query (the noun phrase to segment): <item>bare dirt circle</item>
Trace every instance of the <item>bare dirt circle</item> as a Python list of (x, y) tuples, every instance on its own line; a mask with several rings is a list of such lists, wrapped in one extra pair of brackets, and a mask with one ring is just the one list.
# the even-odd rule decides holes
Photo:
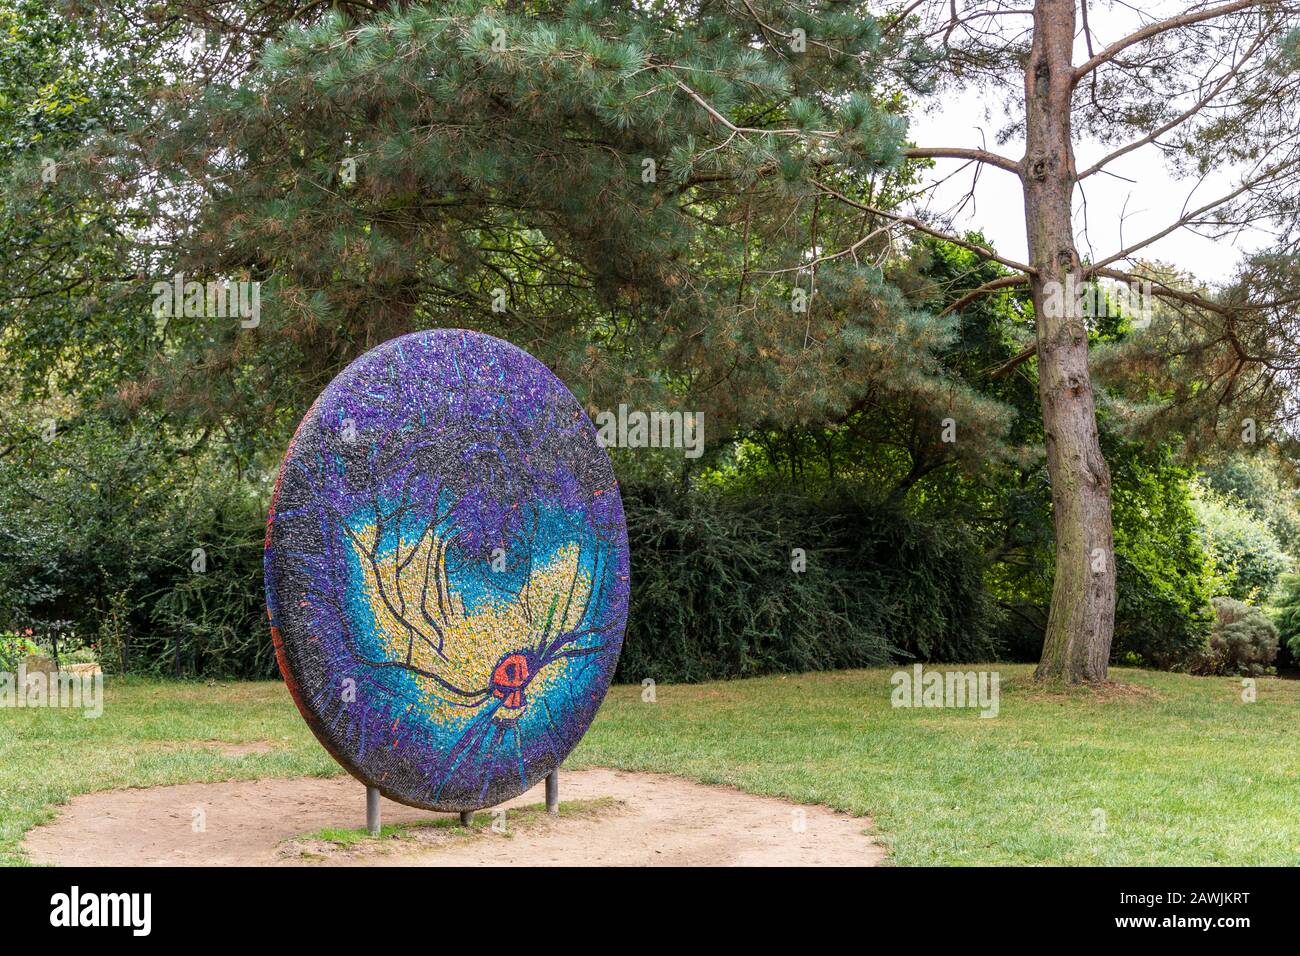
[(602, 770), (560, 771), (561, 814), (552, 817), (537, 807), (545, 800), (541, 785), (496, 809), (478, 813), (470, 830), (459, 826), (459, 818), (382, 801), (383, 824), (399, 824), (379, 839), (330, 840), (319, 833), (332, 828), (351, 830), (364, 826), (365, 790), (351, 777), (259, 780), (108, 791), (76, 796), (51, 823), (30, 830), (23, 847), (36, 864), (96, 866), (201, 865), (367, 865), (446, 866), (614, 865), (862, 866), (883, 864), (886, 852), (865, 833), (872, 822), (817, 806), (803, 806), (663, 775)]

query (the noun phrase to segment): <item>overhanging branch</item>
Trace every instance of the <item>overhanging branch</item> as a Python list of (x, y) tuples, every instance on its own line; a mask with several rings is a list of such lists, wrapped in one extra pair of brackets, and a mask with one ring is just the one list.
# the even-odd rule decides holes
[(1270, 168), (1260, 175), (1244, 181), (1235, 189), (1185, 214), (1165, 228), (1142, 239), (1099, 261), (1084, 272), (1095, 273), (1100, 269), (1113, 263), (1127, 258), (1143, 248), (1196, 221), (1202, 216), (1228, 203), (1265, 182), (1289, 171), (1293, 164), (1285, 163)]
[(1075, 69), (1073, 75), (1073, 81), (1076, 85), (1081, 79), (1128, 48), (1166, 32), (1203, 22), (1253, 7), (1266, 7), (1279, 5), (1277, 0), (1230, 0), (1230, 2), (1173, 17), (1150, 24), (1111, 44)]
[(1103, 157), (1078, 175), (1080, 181), (1100, 171), (1114, 160), (1150, 143), (1198, 114), (1212, 101), (1216, 98), (1260, 48), (1269, 34), (1262, 32), (1250, 47), (1223, 77), (1218, 80), (1206, 95), (1185, 111), (1144, 136), (1117, 149)]
[(960, 310), (983, 295), (1002, 289), (1027, 284), (1028, 278), (1025, 274), (999, 277), (969, 291), (943, 309), (940, 317)]
[(991, 151), (982, 149), (947, 147), (913, 147), (903, 151), (904, 156), (910, 158), (954, 158), (982, 162), (1011, 172), (1018, 176), (1021, 176), (1021, 165), (1016, 161)]
[(941, 240), (946, 241), (975, 252), (985, 258), (1030, 276), (1037, 274), (1035, 269), (1029, 265), (1002, 257), (988, 248), (936, 229), (914, 217), (893, 213), (862, 203), (847, 196), (819, 181), (814, 180), (813, 185), (823, 192), (856, 209), (894, 221)]

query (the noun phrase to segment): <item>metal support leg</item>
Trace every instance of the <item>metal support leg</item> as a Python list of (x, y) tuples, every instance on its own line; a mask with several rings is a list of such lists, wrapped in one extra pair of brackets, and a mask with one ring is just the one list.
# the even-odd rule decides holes
[(379, 836), (381, 831), (380, 798), (380, 792), (376, 787), (368, 786), (366, 792), (366, 808), (367, 830), (371, 836)]
[(470, 827), (473, 821), (474, 811), (470, 810), (471, 811), (462, 811), (460, 814), (461, 825), (465, 827)]
[(558, 788), (559, 784), (557, 767), (547, 776), (545, 784), (546, 804), (548, 812), (552, 814), (558, 814), (559, 796)]

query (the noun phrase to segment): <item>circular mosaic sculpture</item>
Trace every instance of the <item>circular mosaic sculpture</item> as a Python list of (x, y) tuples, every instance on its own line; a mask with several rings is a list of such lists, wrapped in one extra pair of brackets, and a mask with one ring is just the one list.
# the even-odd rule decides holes
[(609, 685), (621, 646), (628, 602), (628, 548), (621, 499), (608, 457), (577, 400), (549, 370), (526, 352), (493, 337), (461, 330), (440, 330), (403, 336), (367, 352), (330, 383), (301, 422), (279, 471), (265, 542), (265, 578), (271, 628), (281, 672), (303, 716), (327, 750), (356, 777), (398, 802), (435, 810), (462, 811), (495, 805), (529, 789), (557, 767), (584, 734)]

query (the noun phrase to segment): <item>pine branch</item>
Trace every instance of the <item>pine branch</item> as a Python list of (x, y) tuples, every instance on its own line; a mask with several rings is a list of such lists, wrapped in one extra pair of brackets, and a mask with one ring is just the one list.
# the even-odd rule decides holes
[(903, 150), (903, 156), (910, 158), (955, 158), (981, 162), (1001, 168), (1020, 176), (1022, 172), (1020, 163), (1007, 157), (982, 149), (947, 147), (916, 147)]
[(1183, 215), (1165, 228), (1142, 239), (1097, 262), (1089, 271), (1093, 272), (1114, 262), (1129, 258), (1135, 252), (1196, 221), (1203, 215), (1228, 203), (1266, 181), (1275, 178), (1283, 173), (1294, 170), (1298, 164), (1289, 162), (1273, 166), (1260, 175), (1244, 181), (1235, 189)]
[(985, 283), (978, 287), (966, 293), (945, 308), (939, 313), (940, 317), (960, 310), (985, 294), (1002, 289), (1028, 284), (1028, 277), (1023, 275), (1015, 275), (1013, 276), (1003, 276)]
[(1073, 81), (1075, 85), (1085, 76), (1102, 65), (1112, 60), (1120, 53), (1132, 46), (1170, 31), (1193, 25), (1253, 7), (1267, 7), (1280, 6), (1276, 0), (1232, 0), (1221, 5), (1183, 14), (1150, 24), (1111, 44), (1074, 70)]
[(1077, 179), (1081, 180), (1101, 170), (1113, 161), (1130, 152), (1153, 142), (1159, 137), (1195, 116), (1214, 99), (1241, 70), (1268, 37), (1267, 33), (1261, 32), (1252, 45), (1227, 74), (1223, 76), (1205, 96), (1192, 106), (1182, 113), (1141, 138), (1125, 145), (1108, 154), (1078, 175)]
[(1036, 275), (1036, 271), (1032, 266), (1002, 257), (990, 249), (938, 230), (913, 217), (893, 213), (859, 202), (848, 197), (819, 181), (814, 180), (812, 184), (817, 188), (852, 207), (905, 225), (938, 239), (952, 243), (977, 253), (985, 258), (1021, 272), (1029, 276)]

